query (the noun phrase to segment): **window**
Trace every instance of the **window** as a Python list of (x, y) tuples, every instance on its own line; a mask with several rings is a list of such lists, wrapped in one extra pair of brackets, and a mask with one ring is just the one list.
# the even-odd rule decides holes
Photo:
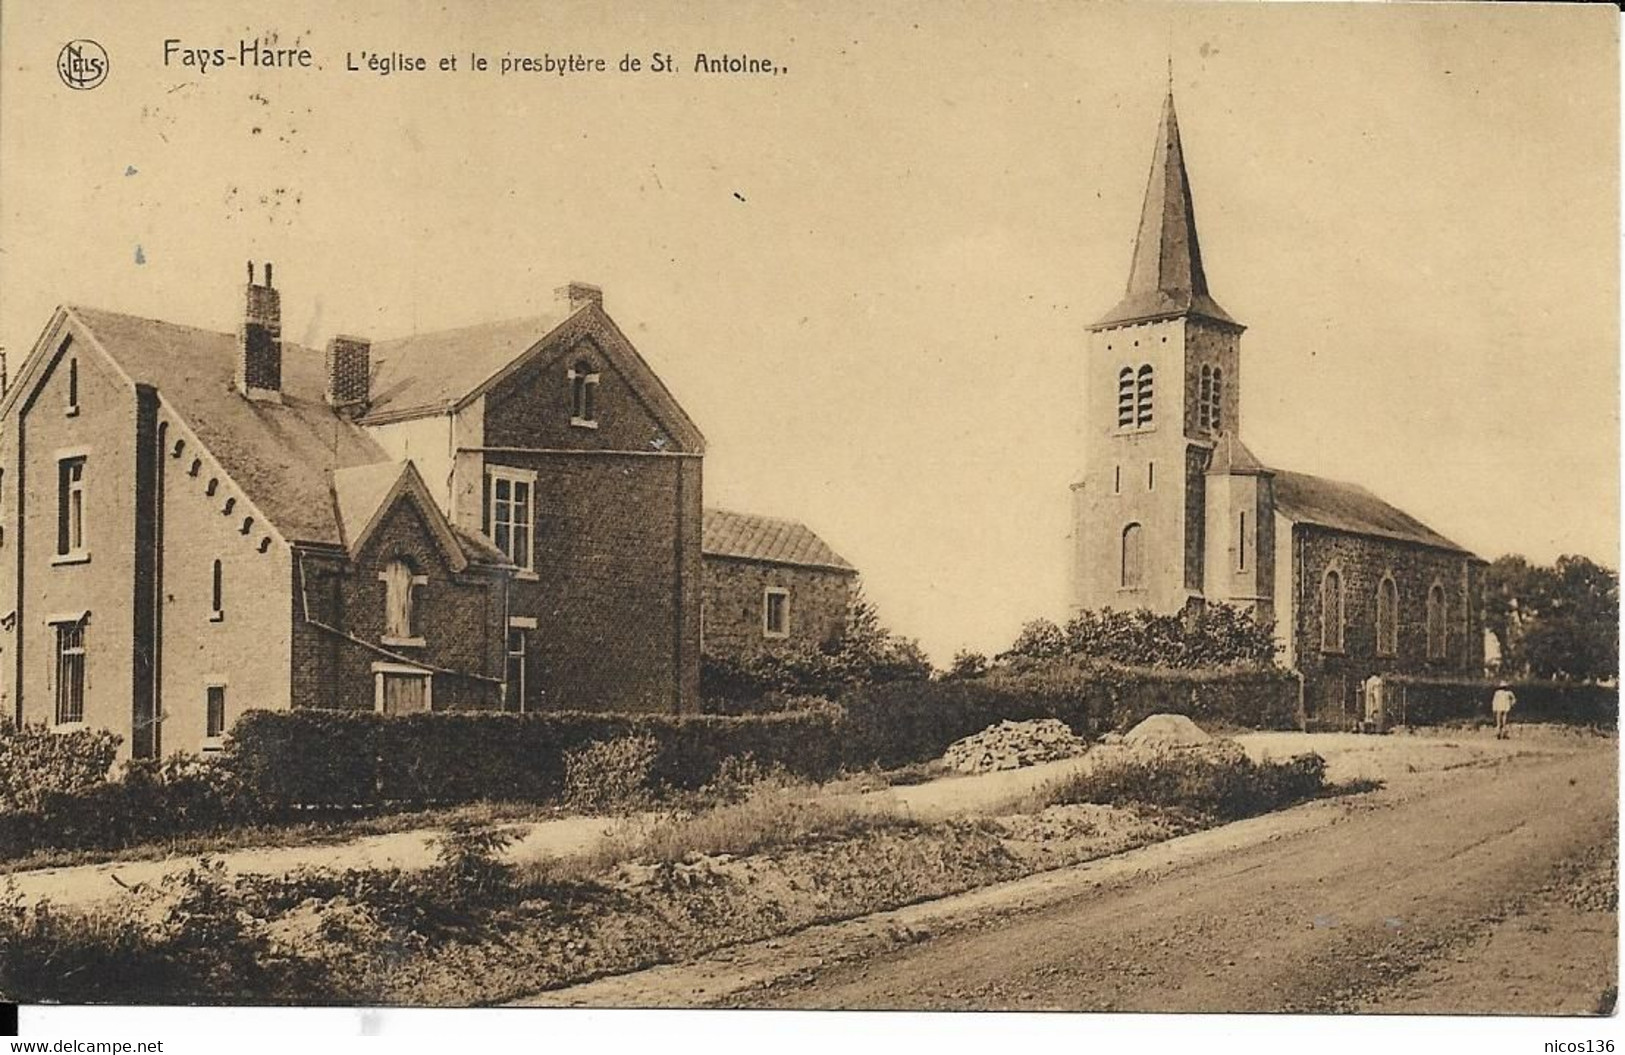
[(69, 357), (68, 364), (66, 413), (70, 417), (79, 413), (79, 378), (78, 361), (76, 357)]
[(1342, 583), (1340, 573), (1334, 569), (1326, 572), (1322, 582), (1320, 604), (1321, 636), (1322, 651), (1341, 652), (1344, 646), (1344, 603)]
[(1376, 614), (1376, 629), (1377, 651), (1379, 655), (1392, 656), (1397, 655), (1397, 637), (1398, 599), (1397, 586), (1391, 577), (1385, 576), (1378, 586)]
[(372, 668), (375, 678), (375, 710), (388, 715), (399, 715), (432, 710), (432, 674), (421, 668), (398, 663), (378, 662)]
[(56, 648), (55, 720), (58, 725), (83, 722), (85, 694), (85, 624), (82, 618), (74, 621), (55, 624)]
[(414, 588), (427, 584), (427, 577), (416, 573), (412, 566), (403, 559), (397, 558), (389, 563), (378, 577), (386, 586), (385, 630), (382, 639), (384, 643), (396, 645), (422, 645), (424, 641), (417, 631), (414, 597)]
[(535, 473), (529, 471), (500, 467), (488, 469), (486, 517), (489, 535), (496, 547), (524, 572), (533, 571), (534, 506), (533, 502)]
[(220, 621), (224, 620), (223, 593), (223, 565), (221, 560), (215, 559), (212, 566), (211, 605), (211, 621)]
[(527, 709), (527, 665), (528, 629), (511, 621), (507, 632), (506, 669), (507, 696), (505, 709), (523, 712)]
[(206, 687), (206, 719), (205, 740), (217, 740), (224, 735), (226, 727), (226, 687), (222, 684), (213, 684)]
[(1237, 565), (1237, 571), (1245, 571), (1247, 567), (1247, 555), (1249, 546), (1247, 536), (1247, 515), (1245, 510), (1238, 512), (1236, 539)]
[(789, 590), (769, 586), (764, 592), (763, 625), (764, 636), (771, 638), (784, 638), (789, 636)]
[(1119, 373), (1118, 404), (1118, 428), (1128, 428), (1134, 424), (1135, 393), (1135, 381), (1134, 372), (1131, 367), (1123, 367)]
[(596, 393), (600, 375), (586, 359), (576, 361), (567, 373), (571, 395), (571, 425), (596, 428)]
[(1198, 402), (1198, 408), (1199, 428), (1208, 429), (1212, 426), (1211, 411), (1211, 402), (1213, 371), (1211, 366), (1205, 364), (1201, 367)]
[(82, 558), (85, 553), (84, 498), (86, 458), (81, 455), (59, 459), (58, 529), (57, 556), (67, 558)]
[(1222, 392), (1223, 382), (1222, 371), (1215, 366), (1212, 371), (1211, 385), (1209, 391), (1210, 404), (1209, 409), (1209, 425), (1215, 432), (1223, 429), (1222, 408)]
[(1139, 369), (1136, 381), (1135, 408), (1135, 426), (1146, 427), (1153, 423), (1153, 368), (1149, 365), (1142, 365)]
[(1427, 656), (1431, 661), (1445, 658), (1447, 646), (1446, 598), (1442, 585), (1436, 583), (1429, 589), (1426, 616)]
[(1131, 523), (1124, 528), (1121, 538), (1120, 581), (1121, 587), (1127, 589), (1141, 588), (1143, 581), (1143, 530), (1139, 523)]
[(1121, 476), (1122, 478), (1121, 465), (1115, 467), (1114, 480), (1114, 493), (1121, 493)]
[(1154, 490), (1155, 479), (1154, 472), (1155, 462), (1148, 462), (1147, 467), (1147, 490)]

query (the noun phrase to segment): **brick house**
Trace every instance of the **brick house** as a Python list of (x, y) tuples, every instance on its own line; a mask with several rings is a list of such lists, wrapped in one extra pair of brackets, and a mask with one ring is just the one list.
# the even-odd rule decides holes
[(1363, 487), (1265, 466), (1242, 443), (1240, 338), (1244, 328), (1213, 300), (1207, 285), (1172, 94), (1165, 102), (1125, 294), (1114, 308), (1090, 328), (1084, 475), (1074, 486), (1073, 607), (1175, 611), (1211, 599), (1247, 607), (1275, 624), (1284, 662), (1304, 675), (1304, 719), (1314, 725), (1345, 726), (1359, 718), (1361, 683), (1376, 674), (1478, 675), (1483, 665), (1481, 578), (1485, 562)]
[(819, 645), (839, 638), (859, 572), (803, 524), (793, 521), (708, 508), (704, 513), (702, 551), (704, 591), (703, 616), (703, 648), (707, 655), (737, 656), (756, 651), (771, 651), (798, 644)]
[(698, 696), (702, 435), (607, 314), (597, 288), (572, 283), (543, 316), (377, 343), (337, 336), (322, 353), (282, 341), (279, 295), (268, 264), (260, 285), (250, 265), (244, 317), (235, 335), (79, 307), (58, 308), (0, 406), (0, 675), (15, 720), (113, 729), (137, 758), (211, 748), (243, 708), (365, 707), (393, 713), (446, 708), (695, 710)]

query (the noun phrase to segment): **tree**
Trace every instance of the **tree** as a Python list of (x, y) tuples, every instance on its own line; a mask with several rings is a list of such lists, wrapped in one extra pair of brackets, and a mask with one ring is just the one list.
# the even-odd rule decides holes
[(944, 677), (949, 680), (962, 680), (978, 678), (986, 674), (988, 667), (987, 657), (979, 652), (963, 649), (954, 654), (949, 669)]
[(1516, 674), (1545, 678), (1606, 678), (1618, 674), (1619, 579), (1615, 571), (1579, 555), (1563, 555), (1551, 566), (1532, 565), (1522, 556), (1510, 555), (1498, 559), (1486, 568), (1483, 590), (1486, 627), (1496, 634), (1502, 650), (1502, 669)]

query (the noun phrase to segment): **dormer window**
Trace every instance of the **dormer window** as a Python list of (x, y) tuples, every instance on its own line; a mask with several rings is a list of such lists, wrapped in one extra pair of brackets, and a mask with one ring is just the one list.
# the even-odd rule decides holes
[(398, 558), (389, 563), (378, 577), (386, 586), (385, 628), (382, 637), (382, 644), (397, 646), (423, 646), (425, 642), (418, 632), (414, 593), (417, 587), (428, 584), (427, 577), (416, 573), (411, 564), (404, 559)]
[(598, 424), (596, 413), (596, 395), (600, 375), (588, 360), (579, 359), (567, 371), (571, 400), (571, 426), (596, 428)]

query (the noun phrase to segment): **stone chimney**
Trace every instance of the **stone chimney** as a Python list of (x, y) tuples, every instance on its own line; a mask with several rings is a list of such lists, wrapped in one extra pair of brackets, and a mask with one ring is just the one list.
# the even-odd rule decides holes
[(573, 312), (589, 304), (603, 306), (603, 293), (601, 287), (583, 282), (571, 282), (556, 289), (555, 296), (559, 303), (569, 311)]
[(239, 352), (234, 382), (238, 392), (250, 400), (281, 403), (281, 353), (280, 298), (272, 283), (272, 264), (265, 263), (263, 286), (255, 284), (254, 265), (251, 260), (248, 264), (248, 280), (244, 318), (239, 328)]
[(364, 413), (370, 400), (370, 341), (363, 338), (339, 335), (330, 338), (326, 350), (326, 399), (329, 405), (352, 416)]

